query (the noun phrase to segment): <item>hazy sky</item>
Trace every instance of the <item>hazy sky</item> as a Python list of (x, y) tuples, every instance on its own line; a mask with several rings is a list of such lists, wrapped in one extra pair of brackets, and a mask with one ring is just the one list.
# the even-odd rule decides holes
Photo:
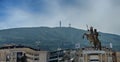
[(120, 34), (120, 0), (0, 0), (0, 29), (14, 28), (21, 27), (34, 27), (45, 26), (54, 27), (59, 26), (59, 22), (61, 19), (62, 23), (62, 26), (68, 26), (69, 23), (73, 24), (72, 25), (72, 27), (74, 27), (82, 29), (86, 29), (86, 24), (90, 25), (88, 26), (93, 26), (98, 29), (98, 31), (106, 32), (109, 33)]

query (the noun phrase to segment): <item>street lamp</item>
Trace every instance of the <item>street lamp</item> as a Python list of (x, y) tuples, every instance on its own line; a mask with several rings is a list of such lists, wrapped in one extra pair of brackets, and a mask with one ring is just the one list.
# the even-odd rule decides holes
[(58, 62), (60, 61), (58, 60), (62, 60), (59, 58), (61, 48), (59, 48), (57, 49), (58, 53), (58, 56), (57, 54)]

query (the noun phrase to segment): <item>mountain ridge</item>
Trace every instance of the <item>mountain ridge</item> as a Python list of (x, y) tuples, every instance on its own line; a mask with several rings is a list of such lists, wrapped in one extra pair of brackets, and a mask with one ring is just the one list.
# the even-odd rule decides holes
[[(10, 29), (0, 30), (0, 45), (7, 44), (12, 44), (10, 43), (19, 44), (30, 46), (35, 48), (39, 48), (45, 50), (54, 50), (58, 48), (58, 47), (65, 48), (74, 48), (74, 46), (76, 43), (80, 43), (81, 47), (88, 46), (90, 46), (88, 41), (86, 39), (82, 39), (82, 35), (87, 31), (84, 30), (71, 27), (28, 27), (28, 28), (26, 27), (24, 28), (14, 28)], [(113, 46), (115, 50), (120, 51), (120, 50), (119, 46), (120, 47), (119, 43), (120, 45), (119, 39), (120, 41), (120, 36), (118, 35), (113, 34), (105, 33), (100, 32), (100, 36), (99, 37), (101, 41), (103, 46), (107, 45), (105, 46), (109, 47), (109, 43), (113, 43)], [(38, 44), (37, 46), (36, 42), (40, 42), (39, 46)]]

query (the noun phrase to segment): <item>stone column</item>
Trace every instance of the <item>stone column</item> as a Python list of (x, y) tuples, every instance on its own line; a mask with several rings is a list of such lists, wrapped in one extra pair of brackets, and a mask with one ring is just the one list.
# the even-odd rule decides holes
[(105, 62), (107, 62), (107, 53), (105, 53)]
[(85, 62), (87, 62), (87, 54), (85, 54)]
[(83, 62), (85, 62), (85, 54), (83, 54)]

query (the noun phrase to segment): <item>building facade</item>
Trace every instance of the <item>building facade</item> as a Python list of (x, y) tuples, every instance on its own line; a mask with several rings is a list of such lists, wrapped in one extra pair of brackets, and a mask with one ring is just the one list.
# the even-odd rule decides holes
[(48, 52), (47, 51), (43, 51), (35, 49), (28, 47), (23, 46), (19, 46), (11, 45), (13, 46), (8, 46), (0, 47), (0, 62), (47, 62), (48, 56)]

